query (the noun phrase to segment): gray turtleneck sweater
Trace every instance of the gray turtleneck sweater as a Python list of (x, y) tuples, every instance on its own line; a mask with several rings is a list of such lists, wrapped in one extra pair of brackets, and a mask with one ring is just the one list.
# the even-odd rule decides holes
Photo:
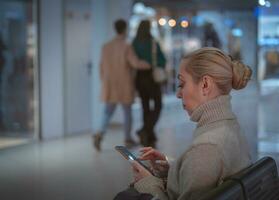
[(247, 143), (244, 136), (241, 133), (236, 117), (232, 111), (230, 101), (231, 97), (225, 94), (197, 107), (191, 115), (191, 120), (198, 123), (194, 133), (194, 139), (192, 144), (169, 169), (167, 181), (167, 186), (165, 189), (163, 181), (159, 178), (152, 176), (145, 177), (136, 183), (135, 187), (139, 192), (151, 194), (161, 200), (190, 200), (197, 199), (221, 183), (223, 179), (249, 166), (251, 162)]

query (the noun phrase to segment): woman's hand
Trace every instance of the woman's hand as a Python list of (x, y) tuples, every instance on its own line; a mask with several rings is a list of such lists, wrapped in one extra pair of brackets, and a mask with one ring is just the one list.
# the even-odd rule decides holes
[(152, 174), (142, 166), (136, 161), (132, 161), (131, 163), (132, 165), (134, 177), (134, 183), (137, 182), (143, 178), (148, 177), (146, 176), (151, 176)]
[(167, 160), (165, 155), (161, 153), (157, 150), (152, 148), (153, 147), (146, 147), (141, 149), (140, 150), (141, 154), (139, 158), (141, 160), (150, 160), (153, 172), (160, 177), (166, 177), (169, 169), (169, 164)]
[(159, 160), (166, 161), (166, 157), (165, 155), (161, 153), (157, 150), (151, 147), (143, 147), (145, 148), (141, 148), (140, 151), (141, 153), (139, 159), (142, 160), (147, 160), (154, 161)]

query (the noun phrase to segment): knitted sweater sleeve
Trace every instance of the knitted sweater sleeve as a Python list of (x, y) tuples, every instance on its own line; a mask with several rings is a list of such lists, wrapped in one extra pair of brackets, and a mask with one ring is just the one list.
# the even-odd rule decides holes
[(146, 193), (150, 194), (157, 199), (162, 200), (168, 200), (168, 197), (166, 192), (164, 186), (163, 180), (154, 176), (150, 176), (146, 177), (137, 182), (134, 186), (138, 192), (142, 193)]
[[(189, 149), (183, 156), (179, 166), (169, 176), (177, 177), (178, 187), (178, 194), (173, 194), (169, 195), (170, 191), (164, 189), (164, 185), (162, 180), (153, 176), (150, 176), (142, 179), (135, 184), (135, 187), (139, 192), (151, 194), (161, 200), (188, 200), (197, 199), (206, 193), (213, 188), (216, 187), (222, 170), (222, 161), (220, 153), (215, 145), (209, 144), (200, 144)], [(174, 183), (168, 181), (168, 187)]]

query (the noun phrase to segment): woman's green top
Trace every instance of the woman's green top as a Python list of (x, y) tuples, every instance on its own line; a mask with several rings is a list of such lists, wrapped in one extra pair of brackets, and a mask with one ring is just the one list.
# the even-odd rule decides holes
[[(140, 40), (135, 39), (132, 44), (136, 54), (137, 54), (138, 58), (144, 60), (149, 63), (152, 64), (152, 40), (138, 41)], [(157, 62), (157, 66), (164, 68), (165, 68), (166, 63), (166, 59), (164, 55), (161, 50), (160, 46), (156, 41), (157, 55), (156, 54)]]

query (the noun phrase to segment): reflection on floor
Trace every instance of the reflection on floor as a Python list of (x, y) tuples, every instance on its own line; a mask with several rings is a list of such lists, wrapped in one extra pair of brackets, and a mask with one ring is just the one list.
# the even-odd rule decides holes
[[(126, 188), (132, 180), (131, 170), (128, 162), (121, 157), (114, 149), (113, 146), (123, 144), (123, 132), (121, 126), (112, 126), (105, 137), (102, 147), (102, 152), (98, 153), (92, 146), (91, 135), (87, 134), (76, 136), (68, 137), (64, 139), (32, 144), (6, 149), (0, 151), (0, 197), (11, 200), (17, 199), (64, 200), (74, 200), (78, 199), (87, 200), (112, 200), (116, 193)], [(271, 155), (279, 161), (279, 134), (265, 131), (264, 127), (262, 127), (258, 140), (256, 136), (257, 126), (257, 96), (252, 89), (244, 93), (233, 94), (233, 106), (235, 113), (239, 116), (239, 120), (248, 138), (255, 159), (262, 156)], [(181, 108), (181, 103), (173, 98), (164, 107), (160, 121), (157, 127), (157, 132), (159, 140), (157, 147), (166, 154), (175, 158), (188, 147), (191, 142), (192, 137), (191, 133), (195, 126), (189, 119), (186, 114)], [(135, 112), (135, 117), (134, 132), (140, 125), (141, 117), (136, 113), (140, 112)], [(258, 148), (259, 153), (253, 151), (253, 145)], [(269, 115), (272, 119), (276, 113), (273, 113)], [(275, 102), (271, 107), (278, 106)], [(137, 147), (132, 151), (137, 152)]]
[(22, 144), (26, 144), (30, 142), (30, 140), (28, 139), (17, 138), (5, 137), (0, 137), (0, 149), (3, 149), (9, 147), (17, 146)]

